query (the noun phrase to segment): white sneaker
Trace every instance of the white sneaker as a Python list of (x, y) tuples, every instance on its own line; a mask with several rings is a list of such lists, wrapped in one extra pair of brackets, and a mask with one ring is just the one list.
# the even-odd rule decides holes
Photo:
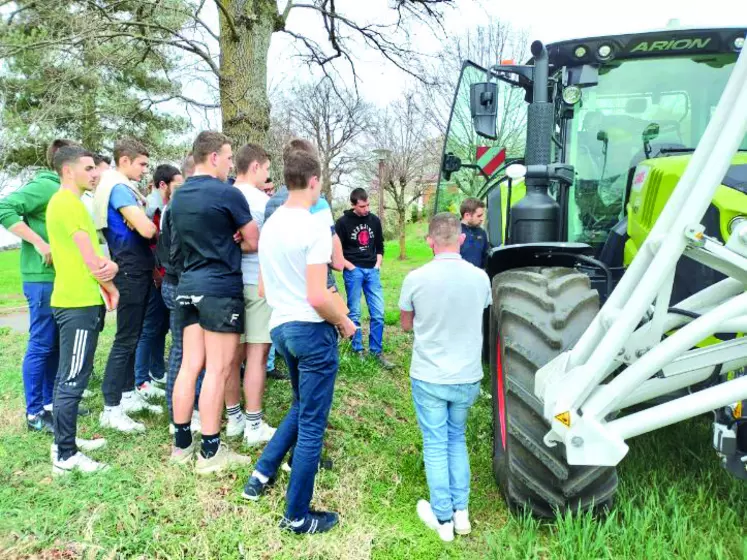
[(100, 414), (99, 421), (101, 428), (110, 428), (125, 433), (129, 433), (144, 432), (146, 428), (144, 424), (135, 421), (125, 414), (122, 404), (120, 406), (105, 410)]
[(456, 510), (453, 516), (454, 530), (456, 534), (461, 535), (466, 535), (470, 534), (471, 530), (471, 525), (469, 519), (468, 512), (467, 508), (463, 510)]
[(257, 429), (251, 429), (247, 426), (243, 434), (245, 445), (251, 446), (270, 441), (276, 432), (276, 428), (271, 427), (263, 420)]
[(89, 473), (99, 471), (104, 471), (109, 469), (108, 465), (94, 461), (79, 451), (74, 455), (66, 460), (62, 461), (58, 459), (53, 460), (52, 465), (52, 474), (55, 476), (67, 475), (77, 470), (83, 473)]
[(91, 391), (87, 389), (86, 388), (83, 392), (82, 397), (83, 399), (87, 399), (93, 397), (94, 395), (95, 394)]
[[(195, 410), (192, 414), (190, 429), (193, 434), (197, 433), (201, 433), (201, 423), (200, 419), (199, 412)], [(169, 425), (169, 434), (174, 436), (175, 432), (175, 427), (173, 423)]]
[(454, 541), (454, 525), (453, 520), (443, 524), (439, 523), (428, 501), (420, 499), (417, 504), (417, 514), (427, 527), (437, 532), (442, 541), (449, 542)]
[(139, 395), (145, 399), (165, 398), (166, 394), (166, 391), (158, 387), (154, 384), (149, 382), (145, 382), (138, 387), (137, 387), (136, 391)]
[(232, 416), (229, 416), (226, 428), (226, 433), (227, 437), (231, 438), (236, 437), (240, 437), (244, 435), (246, 426), (246, 421), (243, 412), (239, 420)]
[(149, 376), (151, 380), (155, 383), (159, 385), (166, 385), (167, 381), (167, 372), (164, 372), (161, 377), (154, 376), (153, 372), (149, 372)]
[(130, 414), (144, 411), (148, 411), (154, 414), (163, 414), (163, 408), (159, 405), (155, 405), (149, 404), (136, 390), (122, 394), (121, 405), (125, 413)]
[[(106, 447), (108, 441), (104, 438), (100, 438), (91, 440), (76, 437), (75, 441), (78, 449), (85, 452), (95, 451)], [(53, 463), (57, 456), (58, 446), (54, 443), (51, 444), (50, 453)]]

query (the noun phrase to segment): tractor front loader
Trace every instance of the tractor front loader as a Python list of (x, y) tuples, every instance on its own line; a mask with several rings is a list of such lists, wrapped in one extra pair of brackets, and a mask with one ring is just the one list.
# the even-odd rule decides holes
[[(461, 197), (474, 193), (486, 198), (491, 253), (487, 269), (494, 289), (487, 336), (494, 399), (494, 474), (509, 504), (548, 518), (560, 511), (600, 510), (611, 506), (617, 489), (616, 465), (628, 454), (627, 439), (706, 413), (713, 413), (713, 444), (723, 466), (735, 476), (747, 480), (747, 374), (747, 339), (739, 334), (747, 331), (747, 158), (742, 152), (747, 148), (747, 54), (742, 53), (747, 29), (668, 30), (638, 34), (584, 39), (548, 45), (535, 41), (528, 65), (497, 65), (485, 70), (467, 61), (449, 124), (437, 197), (438, 210), (453, 208)], [(528, 102), (524, 153), (509, 153), (504, 166), (487, 174), (485, 152), (506, 142), (496, 115), (524, 116), (514, 94), (518, 90)]]

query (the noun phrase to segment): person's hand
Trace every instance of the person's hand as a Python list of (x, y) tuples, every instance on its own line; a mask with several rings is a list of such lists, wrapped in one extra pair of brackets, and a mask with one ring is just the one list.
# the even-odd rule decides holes
[(117, 309), (119, 302), (120, 298), (120, 294), (116, 286), (113, 290), (108, 292), (109, 298), (109, 303), (108, 310), (111, 311)]
[(350, 318), (346, 317), (342, 322), (336, 325), (338, 330), (340, 334), (343, 338), (350, 338), (354, 335), (358, 328), (353, 322)]
[(241, 244), (242, 240), (243, 242), (243, 237), (240, 231), (238, 231), (234, 234), (233, 239), (236, 244)]
[(381, 264), (376, 264), (374, 267), (374, 269), (379, 270), (381, 269)]
[(108, 282), (114, 279), (114, 278), (118, 272), (118, 265), (112, 261), (107, 259), (103, 259), (99, 268), (98, 271), (94, 272), (93, 275), (97, 280), (104, 282)]
[(348, 261), (346, 261), (344, 267), (346, 270), (350, 271), (355, 270), (356, 267), (351, 263)]
[(52, 264), (52, 259), (51, 248), (49, 244), (43, 241), (41, 241), (35, 248), (42, 258), (45, 265), (50, 267)]

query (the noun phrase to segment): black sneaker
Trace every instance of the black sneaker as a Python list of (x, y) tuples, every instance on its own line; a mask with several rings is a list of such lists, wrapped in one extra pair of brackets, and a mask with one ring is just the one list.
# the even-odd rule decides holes
[(267, 378), (278, 380), (288, 380), (290, 379), (289, 375), (274, 368), (266, 373)]
[(379, 354), (375, 354), (377, 355), (372, 355), (372, 357), (383, 369), (390, 370), (395, 368), (395, 364), (386, 359), (383, 355)]
[(339, 517), (337, 513), (331, 512), (324, 512), (310, 511), (303, 520), (292, 521), (285, 518), (280, 522), (280, 528), (290, 531), (296, 534), (309, 534), (324, 533), (329, 531), (339, 523)]
[(53, 421), (51, 412), (45, 410), (31, 418), (27, 417), (27, 426), (29, 431), (34, 431), (44, 433), (54, 433)]
[(78, 416), (82, 417), (89, 416), (91, 413), (90, 409), (87, 408), (79, 405), (78, 410)]
[(275, 478), (271, 477), (267, 483), (263, 483), (257, 478), (252, 475), (245, 485), (242, 497), (249, 500), (256, 501), (262, 496), (268, 486), (272, 486), (275, 482)]

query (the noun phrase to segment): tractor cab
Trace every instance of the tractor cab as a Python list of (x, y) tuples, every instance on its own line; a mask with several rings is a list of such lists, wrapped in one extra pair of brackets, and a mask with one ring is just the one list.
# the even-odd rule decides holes
[[(617, 278), (639, 249), (705, 131), (744, 43), (745, 29), (677, 30), (566, 41), (547, 45), (533, 44), (533, 59), (524, 66), (501, 64), (486, 70), (468, 61), (464, 64), (444, 147), (444, 156), (437, 194), (437, 211), (457, 209), (460, 200), (470, 195), (488, 199), (488, 234), (493, 247), (540, 242), (561, 242), (586, 245), (585, 255), (607, 266), (608, 271), (590, 270), (602, 279), (596, 286), (604, 296), (604, 278), (612, 272)], [(714, 200), (710, 231), (725, 241), (730, 225), (746, 207), (745, 190), (725, 184)], [(511, 217), (526, 195), (526, 182), (541, 183), (552, 202), (535, 197), (542, 210)], [(505, 171), (512, 163), (524, 164), (529, 175), (526, 181), (511, 179)], [(733, 177), (740, 177), (747, 164), (747, 154), (735, 156)], [(490, 276), (506, 268), (494, 260)], [(534, 218), (545, 223), (542, 228), (528, 227)], [(543, 74), (542, 58), (546, 58), (547, 76)], [(747, 138), (740, 147), (747, 152)]]

